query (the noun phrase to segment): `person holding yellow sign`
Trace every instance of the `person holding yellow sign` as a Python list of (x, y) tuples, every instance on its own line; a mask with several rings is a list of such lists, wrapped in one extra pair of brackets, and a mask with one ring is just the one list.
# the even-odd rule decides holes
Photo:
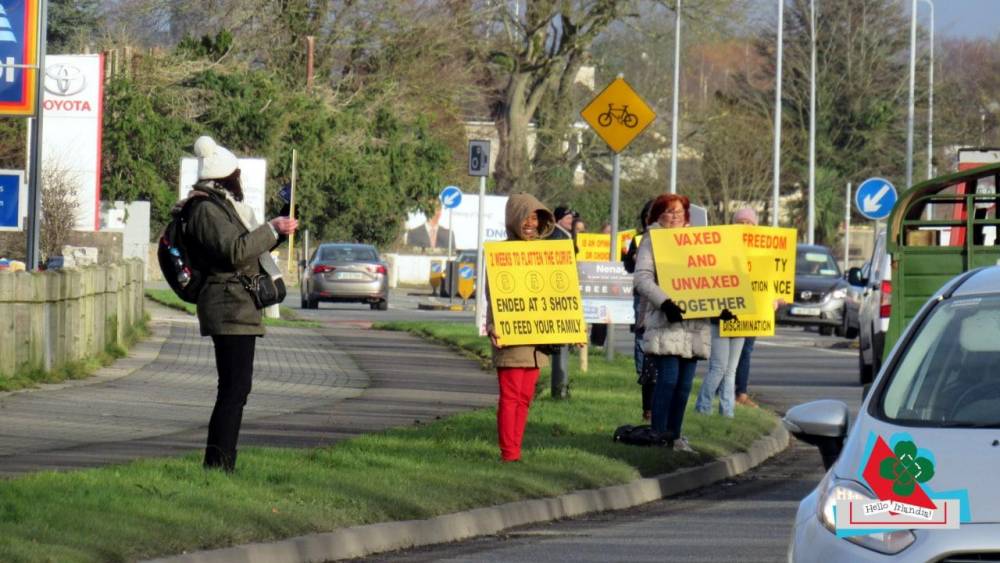
[[(651, 236), (642, 239), (637, 255), (634, 278), (636, 288), (643, 304), (642, 310), (637, 318), (637, 329), (643, 330), (642, 348), (647, 358), (653, 361), (657, 375), (653, 394), (651, 427), (665, 437), (667, 445), (677, 450), (692, 451), (681, 431), (686, 406), (692, 387), (697, 361), (709, 357), (711, 339), (708, 319), (685, 320), (683, 309), (673, 302), (658, 284)], [(687, 197), (674, 194), (664, 194), (655, 199), (651, 207), (648, 220), (651, 224), (648, 230), (681, 228), (688, 225), (690, 202)]]
[[(735, 409), (735, 381), (737, 368), (745, 341), (743, 337), (722, 337), (719, 321), (712, 320), (712, 339), (708, 373), (703, 380), (695, 405), (696, 411), (702, 414), (710, 414), (713, 400), (717, 393), (720, 398), (719, 413), (730, 418), (734, 417)], [(737, 210), (733, 217), (734, 224), (757, 225), (757, 214), (751, 207), (745, 207)]]
[[(521, 345), (501, 346), (498, 342), (498, 333), (494, 324), (493, 307), (487, 310), (486, 330), (491, 340), (494, 364), (497, 370), (499, 389), (497, 416), (498, 441), (503, 462), (520, 461), (522, 440), (540, 369), (546, 365), (548, 359), (541, 347), (533, 345)], [(506, 204), (505, 217), (508, 241), (531, 241), (544, 239), (552, 233), (555, 223), (554, 215), (531, 194), (515, 194), (510, 196)], [(487, 284), (487, 294), (491, 291)]]

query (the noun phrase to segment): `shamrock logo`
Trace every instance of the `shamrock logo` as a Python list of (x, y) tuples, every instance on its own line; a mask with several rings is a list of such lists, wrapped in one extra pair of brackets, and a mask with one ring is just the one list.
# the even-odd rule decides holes
[(893, 492), (897, 495), (904, 497), (910, 496), (914, 491), (917, 483), (924, 483), (930, 480), (934, 475), (934, 463), (926, 457), (917, 457), (918, 449), (912, 441), (899, 441), (894, 448), (895, 457), (888, 457), (882, 460), (879, 469), (879, 476), (893, 482)]

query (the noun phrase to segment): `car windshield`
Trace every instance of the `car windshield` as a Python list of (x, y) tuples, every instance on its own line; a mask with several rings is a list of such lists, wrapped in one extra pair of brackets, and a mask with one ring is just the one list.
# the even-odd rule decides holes
[(821, 251), (805, 251), (801, 250), (797, 252), (796, 263), (796, 274), (830, 277), (840, 277), (840, 271), (834, 259), (829, 253)]
[(1000, 297), (968, 297), (943, 302), (935, 308), (906, 349), (882, 397), (882, 412), (886, 418), (903, 423), (940, 426), (1000, 427), (1000, 347)]
[(373, 248), (359, 247), (335, 246), (330, 247), (321, 247), (320, 252), (319, 261), (330, 262), (373, 262), (377, 261), (377, 255)]

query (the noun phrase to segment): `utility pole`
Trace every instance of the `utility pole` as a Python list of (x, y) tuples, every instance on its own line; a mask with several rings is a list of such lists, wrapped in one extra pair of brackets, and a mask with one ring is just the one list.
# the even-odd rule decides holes
[(783, 22), (784, 0), (778, 0), (777, 52), (776, 69), (775, 99), (774, 134), (772, 207), (771, 225), (774, 227), (778, 226), (779, 206), (781, 131), (781, 119), (782, 105), (781, 101), (782, 83), (783, 32)]
[(815, 196), (816, 132), (816, 25), (815, 0), (810, 0), (811, 62), (810, 93), (809, 155), (808, 215), (808, 224), (807, 241), (810, 245), (815, 244)]
[(916, 30), (917, 0), (911, 0), (910, 59), (909, 92), (908, 109), (906, 151), (906, 184), (904, 189), (908, 189), (912, 184), (913, 154), (914, 112), (916, 56)]
[(674, 76), (673, 87), (672, 114), (671, 153), (670, 193), (675, 195), (677, 186), (678, 135), (679, 117), (679, 104), (680, 60), (681, 38), (681, 0), (677, 0), (675, 30)]

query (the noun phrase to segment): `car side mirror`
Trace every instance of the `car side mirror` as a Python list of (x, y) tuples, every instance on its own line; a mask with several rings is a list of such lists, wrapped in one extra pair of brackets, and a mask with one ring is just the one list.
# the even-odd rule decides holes
[(861, 268), (853, 267), (848, 270), (847, 279), (848, 283), (854, 286), (864, 286), (866, 282), (863, 278)]
[(788, 410), (782, 421), (784, 425), (793, 436), (804, 442), (815, 446), (819, 449), (825, 469), (829, 469), (840, 455), (847, 434), (849, 421), (849, 411), (847, 405), (841, 401), (831, 400), (818, 400), (796, 406)]

